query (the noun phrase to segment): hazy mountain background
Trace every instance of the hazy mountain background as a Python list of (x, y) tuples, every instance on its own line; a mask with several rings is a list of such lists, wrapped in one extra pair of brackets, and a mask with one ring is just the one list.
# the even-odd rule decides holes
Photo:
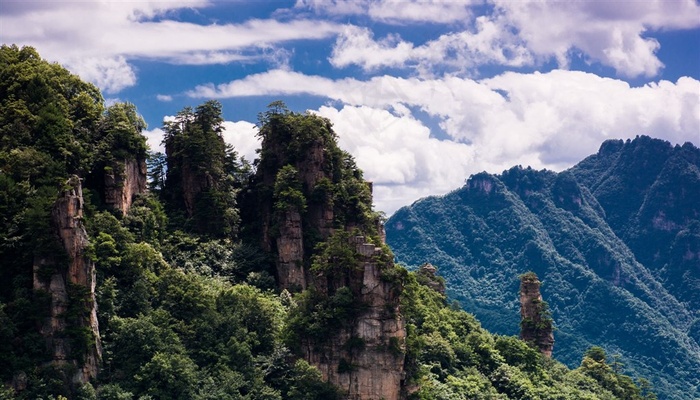
[(503, 334), (516, 334), (519, 329), (517, 288), (519, 275), (532, 269), (543, 281), (543, 297), (550, 305), (556, 325), (554, 357), (572, 366), (577, 366), (582, 353), (591, 345), (600, 345), (617, 358), (617, 366), (630, 374), (644, 376), (651, 380), (660, 398), (693, 399), (700, 397), (700, 197), (700, 150), (690, 143), (674, 146), (664, 141), (642, 136), (632, 140), (612, 140), (604, 142), (598, 151), (570, 169), (559, 173), (516, 166), (498, 175), (483, 173), (471, 176), (463, 187), (444, 196), (425, 198), (399, 210), (386, 222), (387, 239), (399, 262), (413, 267), (431, 261), (447, 281), (448, 295), (477, 317), (488, 330)]

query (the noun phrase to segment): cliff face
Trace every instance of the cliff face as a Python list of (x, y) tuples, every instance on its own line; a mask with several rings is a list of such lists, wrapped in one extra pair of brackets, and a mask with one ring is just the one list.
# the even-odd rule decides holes
[(112, 162), (109, 169), (104, 173), (104, 193), (105, 203), (109, 206), (125, 215), (128, 211), (136, 195), (145, 192), (147, 187), (147, 173), (145, 160), (141, 159), (125, 159), (125, 160)]
[(305, 269), (303, 268), (304, 256), (304, 249), (301, 214), (296, 210), (290, 210), (285, 213), (279, 227), (279, 236), (275, 239), (277, 251), (276, 264), (277, 277), (280, 288), (290, 290), (306, 289), (307, 285), (307, 279)]
[[(266, 202), (262, 203), (263, 247), (267, 250), (276, 253), (276, 267), (278, 283), (281, 289), (295, 290), (307, 288), (309, 277), (302, 265), (311, 258), (309, 252), (305, 250), (304, 230), (311, 233), (317, 240), (325, 240), (334, 232), (334, 212), (332, 203), (325, 194), (320, 182), (330, 182), (332, 175), (324, 170), (329, 161), (324, 150), (324, 142), (319, 138), (309, 144), (302, 158), (298, 158), (291, 164), (297, 172), (297, 180), (301, 190), (316, 195), (307, 200), (303, 210), (293, 207), (275, 211), (273, 204)], [(284, 160), (284, 149), (276, 143), (271, 145), (270, 153), (277, 154), (275, 158), (280, 164), (261, 169), (259, 179), (268, 186), (274, 186), (280, 169)]]
[(372, 243), (367, 243), (364, 236), (356, 236), (351, 238), (348, 244), (356, 253), (357, 265), (345, 274), (317, 274), (314, 278), (315, 288), (329, 295), (343, 287), (349, 287), (362, 310), (349, 325), (338, 330), (330, 339), (319, 344), (321, 338), (306, 340), (303, 346), (306, 360), (320, 369), (325, 379), (345, 391), (348, 399), (357, 400), (381, 399), (396, 400), (400, 399), (404, 374), (403, 369), (406, 332), (399, 308), (400, 289), (397, 285), (382, 278), (382, 271), (392, 267), (392, 261), (379, 261), (384, 251)]
[(521, 279), (520, 289), (521, 319), (521, 329), (520, 336), (522, 340), (535, 346), (546, 357), (551, 359), (554, 341), (552, 323), (551, 317), (549, 317), (546, 307), (540, 292), (541, 283), (533, 273), (523, 275)]
[(321, 371), (324, 379), (340, 388), (352, 400), (397, 400), (401, 397), (406, 333), (399, 308), (401, 283), (385, 279), (385, 272), (393, 267), (393, 256), (381, 247), (384, 243), (383, 228), (371, 211), (371, 186), (364, 181), (352, 158), (338, 148), (329, 122), (319, 117), (282, 112), (268, 114), (269, 119), (261, 129), (263, 140), (256, 180), (259, 189), (255, 203), (259, 218), (262, 247), (270, 252), (275, 262), (277, 282), (280, 288), (295, 293), (306, 292), (314, 299), (309, 309), (323, 308), (336, 319), (318, 321), (324, 333), (321, 337), (301, 335), (301, 356)]
[(204, 174), (197, 174), (192, 166), (186, 161), (180, 166), (182, 173), (182, 190), (181, 194), (183, 199), (185, 208), (188, 216), (194, 215), (197, 196), (202, 192), (207, 190), (213, 187), (213, 182), (210, 175)]
[(83, 383), (96, 377), (102, 353), (96, 312), (95, 291), (95, 266), (87, 255), (88, 237), (82, 221), (83, 206), (82, 187), (78, 176), (72, 176), (67, 183), (68, 187), (57, 200), (52, 210), (51, 216), (52, 222), (67, 258), (56, 256), (37, 258), (34, 263), (34, 289), (46, 291), (50, 296), (50, 314), (41, 327), (41, 333), (44, 337), (53, 363), (58, 366), (74, 365), (78, 368), (72, 378), (73, 383)]

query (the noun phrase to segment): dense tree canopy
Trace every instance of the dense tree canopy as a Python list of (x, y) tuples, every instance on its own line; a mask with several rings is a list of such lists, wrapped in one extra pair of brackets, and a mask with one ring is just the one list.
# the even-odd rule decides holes
[[(578, 370), (544, 358), (517, 338), (493, 335), (482, 329), (474, 317), (451, 304), (435, 288), (444, 288), (440, 277), (410, 273), (392, 263), (391, 251), (380, 243), (379, 216), (371, 210), (371, 191), (350, 156), (337, 147), (329, 121), (316, 116), (290, 112), (278, 102), (261, 118), (260, 134), (264, 141), (256, 174), (222, 141), (222, 106), (214, 101), (180, 111), (174, 121), (165, 124), (166, 154), (152, 159), (153, 192), (138, 195), (125, 215), (108, 208), (99, 199), (99, 179), (93, 179), (118, 159), (141, 159), (147, 155), (143, 121), (133, 104), (115, 104), (105, 109), (99, 91), (57, 65), (44, 62), (32, 48), (0, 47), (0, 256), (3, 276), (0, 292), (0, 398), (37, 399), (329, 399), (343, 398), (343, 390), (324, 382), (320, 371), (296, 355), (299, 335), (320, 336), (350, 321), (360, 305), (347, 285), (327, 295), (308, 290), (294, 295), (276, 288), (270, 269), (270, 255), (252, 235), (238, 235), (239, 229), (258, 230), (255, 211), (239, 212), (238, 203), (261, 199), (280, 212), (293, 208), (307, 214), (326, 206), (333, 210), (333, 227), (360, 228), (380, 250), (374, 260), (388, 265), (381, 278), (401, 292), (401, 308), (408, 332), (406, 339), (388, 340), (387, 351), (406, 354), (407, 396), (418, 399), (506, 398), (529, 399), (642, 399), (647, 393), (622, 374), (595, 348), (586, 354)], [(83, 217), (90, 243), (85, 252), (96, 265), (98, 318), (104, 352), (98, 378), (81, 386), (66, 380), (60, 368), (74, 368), (50, 363), (45, 341), (38, 329), (47, 312), (50, 294), (33, 288), (34, 257), (47, 252), (62, 252), (49, 218), (62, 182), (72, 173), (85, 180)], [(315, 250), (307, 261), (315, 273), (341, 273), (356, 255), (345, 246), (355, 231), (340, 229), (326, 241), (319, 239), (318, 231), (304, 231)], [(326, 175), (311, 187), (303, 171), (308, 149), (320, 142)], [(287, 152), (275, 153), (274, 146), (288, 146)], [(68, 310), (83, 311), (79, 302)], [(276, 172), (266, 177), (266, 167)]]
[(700, 268), (699, 212), (696, 199), (700, 197), (700, 151), (690, 143), (680, 146), (643, 136), (634, 140), (605, 142), (598, 153), (589, 157), (570, 170), (558, 173), (517, 166), (496, 175), (482, 173), (471, 176), (463, 187), (444, 196), (427, 198), (396, 212), (387, 223), (387, 239), (399, 261), (410, 266), (417, 266), (427, 261), (439, 266), (447, 282), (447, 293), (478, 317), (485, 327), (493, 332), (510, 335), (518, 333), (517, 276), (532, 270), (544, 281), (543, 296), (548, 302), (556, 327), (554, 357), (572, 367), (580, 365), (580, 354), (595, 344), (621, 357), (629, 374), (646, 377), (653, 382), (661, 397), (693, 400), (699, 395), (700, 359), (697, 285)]

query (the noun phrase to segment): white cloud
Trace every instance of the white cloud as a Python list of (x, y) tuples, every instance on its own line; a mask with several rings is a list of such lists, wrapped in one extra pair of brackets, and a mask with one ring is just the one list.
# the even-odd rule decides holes
[[(316, 112), (331, 119), (340, 138), (340, 144), (355, 156), (368, 179), (375, 181), (375, 198), (379, 209), (392, 213), (396, 206), (410, 203), (419, 196), (444, 192), (459, 186), (468, 175), (484, 170), (496, 173), (518, 164), (560, 170), (595, 152), (603, 141), (610, 138), (629, 138), (645, 134), (678, 143), (689, 141), (700, 145), (700, 82), (691, 78), (681, 78), (676, 82), (662, 81), (639, 87), (631, 87), (626, 82), (582, 72), (558, 70), (543, 74), (506, 73), (490, 79), (476, 80), (454, 77), (434, 79), (410, 79), (382, 76), (363, 81), (352, 79), (335, 80), (288, 71), (277, 70), (251, 76), (225, 84), (197, 87), (188, 94), (193, 97), (213, 98), (264, 95), (294, 95), (307, 94), (326, 97), (341, 104), (336, 107), (324, 106)], [(448, 140), (437, 140), (410, 109), (422, 110), (437, 121)]]
[[(661, 0), (638, 2), (608, 2), (590, 1), (564, 2), (556, 0), (528, 1), (490, 0), (494, 7), (488, 14), (472, 17), (468, 13), (469, 2), (450, 2), (428, 3), (442, 7), (440, 12), (424, 11), (425, 21), (446, 22), (434, 17), (444, 11), (462, 22), (451, 31), (418, 45), (391, 34), (376, 40), (369, 28), (348, 27), (339, 34), (330, 61), (336, 68), (357, 65), (370, 72), (381, 67), (415, 68), (423, 77), (437, 72), (443, 73), (466, 72), (477, 67), (490, 64), (514, 67), (538, 65), (555, 58), (561, 68), (568, 68), (572, 54), (581, 54), (588, 62), (597, 62), (615, 69), (619, 75), (626, 77), (656, 76), (664, 66), (657, 56), (660, 45), (652, 36), (654, 31), (696, 28), (700, 26), (700, 6), (693, 0)], [(394, 10), (394, 17), (402, 21), (410, 20), (409, 15), (421, 15), (419, 10), (429, 2), (402, 2), (400, 7), (392, 0), (365, 3), (362, 12), (373, 18), (372, 10)], [(324, 2), (310, 1), (303, 4), (332, 13), (333, 8)], [(449, 6), (464, 9), (466, 15), (447, 8)], [(340, 7), (348, 12), (359, 13), (358, 8)]]
[(393, 67), (397, 66), (402, 67), (411, 57), (415, 50), (413, 44), (403, 41), (397, 35), (390, 35), (380, 41), (374, 41), (372, 32), (369, 29), (352, 26), (348, 26), (339, 36), (333, 49), (332, 54), (329, 60), (334, 67), (345, 67), (352, 64), (359, 65), (366, 70), (370, 70), (380, 67)]
[[(35, 46), (46, 59), (60, 62), (108, 92), (115, 93), (137, 82), (133, 60), (146, 59), (186, 65), (207, 65), (237, 62), (267, 62), (278, 68), (289, 68), (294, 50), (289, 43), (299, 40), (337, 39), (330, 61), (336, 67), (359, 66), (370, 72), (382, 67), (415, 69), (421, 77), (455, 74), (470, 76), (475, 68), (486, 64), (513, 67), (536, 65), (555, 58), (562, 67), (567, 67), (572, 54), (582, 54), (586, 60), (615, 68), (621, 76), (656, 76), (664, 65), (657, 57), (659, 43), (652, 37), (655, 31), (696, 28), (700, 26), (700, 6), (695, 0), (658, 0), (622, 2), (539, 0), (535, 1), (487, 0), (299, 0), (294, 8), (272, 15), (281, 19), (249, 19), (238, 23), (214, 22), (197, 23), (181, 21), (181, 15), (213, 6), (209, 0), (173, 1), (91, 1), (47, 2), (6, 0), (0, 15), (3, 42)], [(343, 24), (351, 18), (357, 24), (414, 24), (437, 34), (421, 43), (413, 43), (394, 34), (384, 34), (376, 39), (368, 28)]]
[(152, 152), (156, 152), (165, 153), (165, 149), (162, 143), (163, 138), (165, 134), (163, 130), (159, 128), (154, 128), (156, 129), (142, 131), (142, 134), (147, 138), (147, 144), (149, 148)]
[[(257, 127), (252, 123), (245, 121), (224, 121), (222, 125), (223, 129), (222, 135), (225, 142), (233, 145), (239, 156), (244, 156), (248, 161), (252, 162), (256, 157), (256, 150), (260, 148), (260, 139), (256, 136), (257, 132)], [(165, 133), (160, 127), (155, 129), (143, 131), (142, 134), (146, 137), (148, 145), (151, 151), (165, 153), (165, 149), (162, 143)], [(165, 116), (163, 121), (174, 121), (174, 116)]]
[(230, 121), (225, 121), (223, 125), (224, 130), (223, 135), (225, 142), (233, 145), (239, 156), (243, 156), (247, 160), (251, 162), (257, 157), (256, 150), (260, 148), (261, 142), (257, 135), (258, 130), (255, 124), (245, 121), (240, 121), (234, 122)]
[(614, 68), (620, 74), (627, 77), (646, 76), (656, 76), (663, 65), (655, 54), (659, 47), (658, 41), (646, 36), (655, 30), (687, 29), (700, 26), (700, 6), (695, 0), (656, 0), (633, 2), (607, 2), (593, 1), (565, 2), (554, 0), (530, 1), (492, 0), (503, 17), (501, 24), (504, 29), (516, 29), (519, 36), (533, 53), (543, 57), (554, 56), (562, 67), (568, 64), (569, 52), (579, 50), (592, 60)]
[(411, 115), (398, 115), (387, 110), (363, 106), (345, 106), (339, 109), (325, 105), (316, 112), (320, 115), (328, 118), (334, 123), (334, 131), (338, 134), (340, 147), (353, 154), (359, 167), (363, 170), (365, 179), (374, 182), (375, 194), (374, 199), (378, 209), (391, 212), (413, 200), (432, 194), (445, 193), (459, 186), (471, 170), (474, 160), (473, 148), (465, 144), (451, 141), (442, 141), (430, 136), (430, 130)]
[(193, 51), (193, 52), (181, 54), (173, 58), (172, 62), (176, 64), (191, 65), (202, 65), (227, 64), (236, 61), (248, 61), (252, 59), (252, 57), (243, 55), (235, 52), (221, 51)]
[(294, 8), (301, 9), (310, 9), (319, 14), (326, 14), (339, 16), (358, 15), (366, 14), (369, 3), (369, 0), (297, 0)]
[(169, 102), (173, 100), (173, 98), (171, 95), (167, 95), (159, 94), (157, 95), (156, 96), (157, 100), (164, 102)]
[(473, 31), (466, 31), (444, 34), (419, 46), (415, 46), (395, 35), (391, 35), (379, 40), (374, 40), (372, 32), (368, 29), (351, 26), (346, 27), (338, 37), (329, 60), (333, 66), (340, 68), (355, 64), (369, 71), (382, 67), (414, 67), (421, 76), (433, 76), (435, 71), (464, 73), (483, 65), (491, 64), (518, 67), (532, 64), (534, 60), (532, 55), (521, 40), (508, 29), (504, 29), (499, 22), (485, 17), (480, 17), (475, 20)]
[(465, 20), (469, 17), (469, 9), (470, 1), (438, 0), (385, 0), (370, 3), (368, 13), (370, 17), (376, 20), (392, 23), (419, 22), (448, 23)]
[(295, 9), (312, 9), (315, 13), (334, 16), (366, 15), (375, 20), (390, 24), (400, 24), (424, 22), (433, 23), (451, 23), (465, 20), (470, 16), (469, 7), (474, 1), (456, 0), (297, 0)]
[(88, 57), (80, 59), (74, 59), (65, 61), (66, 67), (86, 81), (92, 82), (107, 93), (116, 93), (127, 87), (133, 86), (136, 82), (136, 74), (132, 66), (128, 64), (125, 58), (120, 56), (108, 58), (100, 58)]
[(2, 4), (10, 11), (0, 14), (3, 43), (13, 43), (19, 46), (28, 45), (35, 47), (44, 58), (64, 64), (72, 71), (109, 92), (116, 92), (136, 83), (136, 73), (130, 62), (136, 59), (159, 60), (175, 64), (206, 65), (255, 60), (271, 61), (276, 66), (284, 65), (288, 60), (288, 51), (277, 48), (283, 43), (295, 40), (316, 40), (331, 37), (341, 30), (342, 26), (332, 22), (298, 19), (285, 22), (269, 19), (250, 19), (242, 23), (210, 24), (206, 25), (177, 21), (177, 12), (189, 8), (196, 9), (210, 6), (209, 1), (109, 1), (43, 2), (10, 0)]

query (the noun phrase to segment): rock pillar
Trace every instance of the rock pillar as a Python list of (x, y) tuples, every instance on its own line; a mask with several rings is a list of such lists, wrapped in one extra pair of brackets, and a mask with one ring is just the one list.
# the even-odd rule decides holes
[[(95, 265), (86, 253), (88, 237), (82, 221), (83, 205), (82, 189), (80, 179), (74, 175), (68, 181), (64, 191), (57, 200), (52, 210), (51, 219), (61, 245), (67, 257), (56, 256), (36, 257), (34, 264), (34, 289), (46, 291), (50, 296), (50, 314), (41, 326), (41, 333), (45, 339), (53, 363), (57, 366), (75, 365), (76, 371), (72, 378), (73, 383), (81, 384), (96, 377), (102, 353), (97, 316), (95, 296)], [(79, 328), (71, 329), (72, 335), (67, 334), (67, 328)]]
[(546, 357), (551, 358), (554, 343), (553, 330), (553, 322), (548, 309), (546, 302), (544, 302), (540, 292), (541, 283), (534, 273), (530, 272), (525, 274), (521, 277), (520, 292), (521, 314), (521, 331), (520, 335), (521, 339), (535, 347)]

